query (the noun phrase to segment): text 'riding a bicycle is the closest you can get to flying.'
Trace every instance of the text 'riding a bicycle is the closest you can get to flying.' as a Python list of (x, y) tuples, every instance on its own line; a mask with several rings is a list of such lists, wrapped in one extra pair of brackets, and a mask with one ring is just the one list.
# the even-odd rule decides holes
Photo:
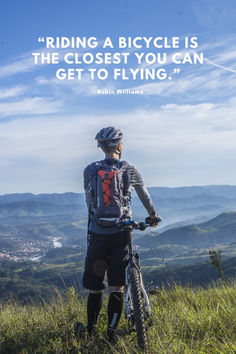
[[(118, 37), (118, 42), (115, 47), (124, 50), (121, 52), (112, 52), (106, 51), (110, 48), (115, 48), (109, 36), (107, 37), (101, 46), (95, 37), (70, 37), (46, 37), (46, 48), (56, 49), (57, 48), (64, 49), (62, 52), (46, 53), (33, 53), (35, 64), (58, 64), (63, 61), (67, 65), (77, 65), (77, 68), (59, 68), (56, 73), (56, 77), (60, 80), (67, 79), (71, 80), (76, 79), (80, 80), (83, 70), (82, 66), (97, 65), (126, 65), (126, 68), (115, 68), (113, 72), (113, 79), (134, 80), (138, 79), (145, 80), (165, 79), (167, 75), (165, 69), (161, 68), (132, 68), (127, 67), (131, 56), (134, 58), (137, 65), (163, 65), (170, 62), (174, 64), (203, 64), (203, 53), (178, 51), (170, 54), (161, 51), (155, 52), (155, 49), (147, 52), (139, 52), (140, 49), (150, 49), (150, 47), (158, 49), (175, 49), (180, 48), (180, 37), (163, 37)], [(89, 68), (90, 79), (94, 80), (97, 76), (100, 80), (104, 80), (109, 76), (106, 69), (97, 70), (93, 68)], [(197, 37), (185, 37), (183, 46), (186, 48), (195, 48), (198, 46)], [(102, 47), (104, 51), (95, 52), (83, 50), (89, 48), (93, 49), (99, 46)], [(76, 52), (69, 49), (84, 49)], [(131, 48), (138, 50), (136, 52), (130, 51)], [(123, 51), (128, 48), (127, 52)], [(66, 48), (68, 51), (64, 52)]]

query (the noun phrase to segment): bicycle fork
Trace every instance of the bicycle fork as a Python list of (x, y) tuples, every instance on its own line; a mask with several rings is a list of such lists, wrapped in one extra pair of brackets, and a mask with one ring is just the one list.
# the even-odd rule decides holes
[(135, 263), (133, 260), (129, 263), (127, 268), (126, 271), (126, 282), (125, 303), (125, 318), (133, 324), (133, 303), (131, 293), (131, 286), (129, 280), (129, 269), (133, 266), (135, 266), (138, 271), (139, 275), (141, 292), (142, 292), (142, 296), (144, 300), (144, 309), (146, 317), (149, 321), (149, 325), (151, 325), (151, 311), (149, 299), (144, 286), (143, 281), (140, 265), (139, 259), (139, 255), (137, 253), (134, 255), (135, 259)]
[(140, 285), (142, 293), (142, 295), (144, 299), (144, 309), (147, 316), (147, 317), (151, 317), (151, 311), (149, 299), (144, 286), (143, 281), (141, 269), (140, 264), (139, 256), (136, 252), (135, 257), (137, 266), (138, 272), (139, 270)]

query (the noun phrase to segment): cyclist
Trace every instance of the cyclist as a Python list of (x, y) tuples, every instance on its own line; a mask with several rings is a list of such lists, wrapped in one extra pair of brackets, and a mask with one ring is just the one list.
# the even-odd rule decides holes
[[(107, 279), (110, 292), (108, 304), (108, 338), (112, 340), (121, 316), (123, 305), (123, 294), (125, 282), (125, 272), (128, 262), (128, 246), (130, 238), (130, 231), (126, 229), (120, 230), (117, 225), (118, 221), (130, 219), (131, 217), (130, 203), (131, 197), (131, 188), (134, 187), (139, 198), (146, 209), (150, 217), (155, 220), (158, 217), (149, 193), (143, 182), (141, 175), (136, 169), (125, 161), (121, 161), (122, 147), (122, 133), (118, 128), (112, 127), (108, 127), (100, 130), (96, 136), (97, 144), (105, 154), (105, 159), (100, 161), (95, 162), (87, 166), (84, 171), (84, 187), (89, 214), (88, 231), (88, 246), (83, 277), (83, 285), (89, 292), (87, 303), (87, 325), (86, 329), (89, 335), (91, 335), (98, 320), (99, 313), (102, 306), (102, 292), (105, 287), (104, 280), (105, 272), (107, 272)], [(157, 222), (154, 222), (153, 226), (157, 226)]]

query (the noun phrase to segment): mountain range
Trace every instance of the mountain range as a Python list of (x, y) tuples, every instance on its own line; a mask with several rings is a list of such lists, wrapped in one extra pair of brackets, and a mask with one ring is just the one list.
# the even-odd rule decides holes
[[(197, 223), (205, 221), (225, 211), (236, 210), (236, 186), (196, 186), (191, 187), (180, 187), (176, 188), (156, 187), (148, 188), (157, 210), (163, 218), (162, 228), (169, 228), (177, 225), (185, 225), (191, 223)], [(65, 193), (39, 194), (37, 195), (29, 193), (0, 195), (0, 224), (31, 223), (33, 218), (37, 218), (37, 222), (45, 222), (45, 217), (50, 218), (54, 216), (60, 215), (60, 220), (67, 219), (70, 215), (74, 220), (82, 220), (87, 218), (87, 210), (83, 193), (74, 193)], [(142, 221), (147, 214), (140, 201), (134, 192), (132, 195), (132, 203), (133, 217)]]

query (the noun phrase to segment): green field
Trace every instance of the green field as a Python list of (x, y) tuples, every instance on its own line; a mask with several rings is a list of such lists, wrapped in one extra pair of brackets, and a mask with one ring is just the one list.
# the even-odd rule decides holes
[[(150, 348), (149, 353), (236, 353), (236, 283), (232, 282), (218, 286), (214, 285), (205, 289), (201, 288), (183, 288), (177, 285), (175, 288), (159, 290), (156, 294), (150, 295), (151, 305), (153, 313), (153, 326), (149, 329)], [(127, 325), (123, 316), (119, 328), (119, 340), (116, 345), (111, 345), (106, 339), (106, 314), (107, 296), (104, 297), (104, 305), (101, 314), (97, 334), (91, 339), (78, 340), (73, 333), (73, 326), (76, 320), (86, 321), (86, 305), (84, 297), (79, 300), (72, 287), (68, 292), (66, 300), (59, 296), (50, 303), (42, 306), (22, 306), (16, 303), (1, 304), (0, 321), (0, 353), (113, 353), (139, 353), (136, 343), (135, 333), (129, 334), (127, 330)]]

